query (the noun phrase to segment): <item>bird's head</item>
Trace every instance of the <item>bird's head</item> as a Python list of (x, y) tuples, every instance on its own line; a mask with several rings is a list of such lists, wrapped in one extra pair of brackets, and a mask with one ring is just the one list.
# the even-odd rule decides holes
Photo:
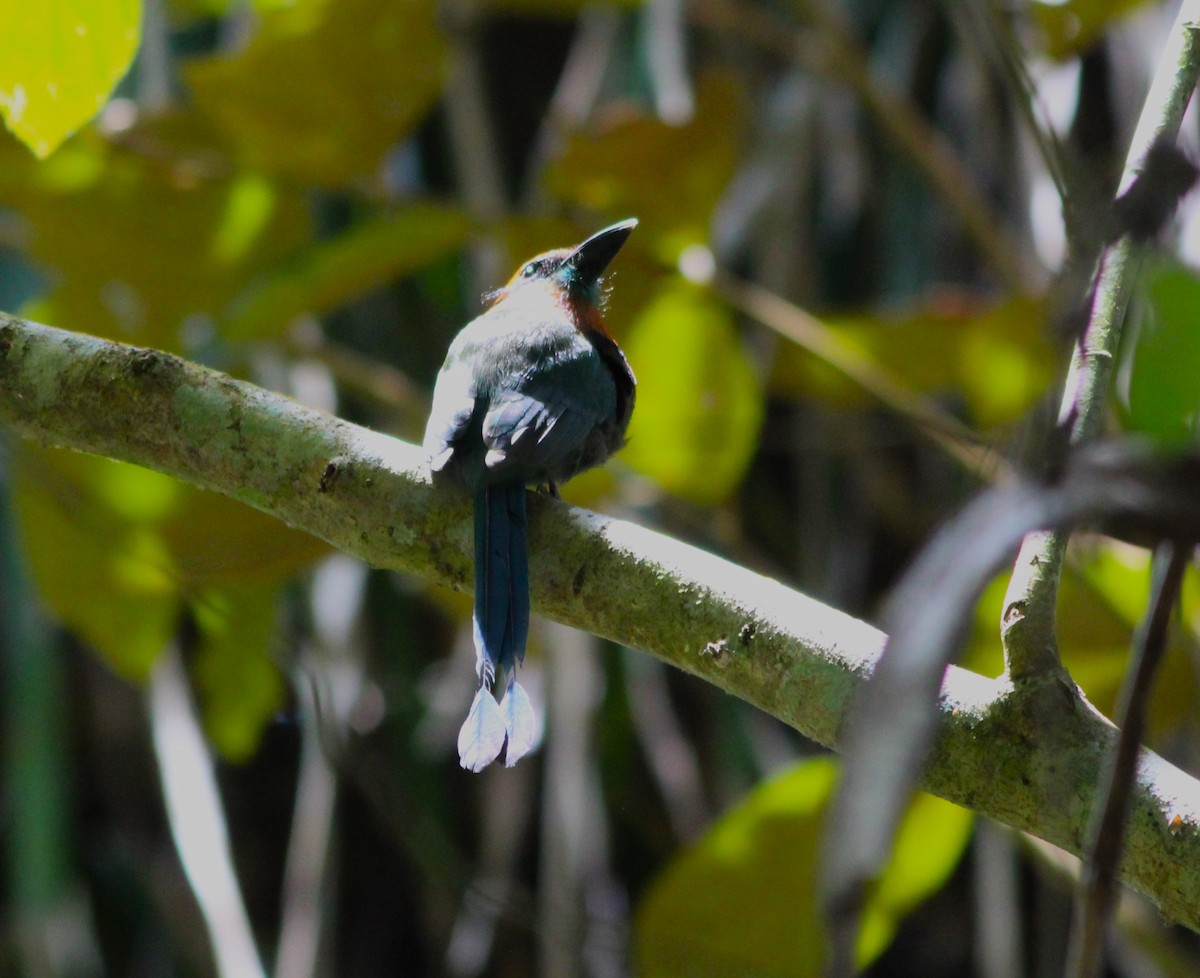
[(595, 309), (603, 303), (603, 273), (638, 223), (636, 219), (627, 219), (600, 230), (574, 248), (558, 249), (541, 254), (523, 264), (506, 286), (492, 295), (497, 300), (517, 295), (529, 287), (552, 288), (574, 309)]

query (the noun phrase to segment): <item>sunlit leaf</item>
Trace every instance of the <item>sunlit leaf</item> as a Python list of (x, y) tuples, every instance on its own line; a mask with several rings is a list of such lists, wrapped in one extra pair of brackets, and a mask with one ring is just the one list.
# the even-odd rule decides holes
[[(594, 3), (594, 0), (480, 0), (481, 7), (512, 14), (535, 15), (550, 17), (572, 18)], [(645, 0), (609, 0), (613, 6), (639, 7)]]
[[(943, 294), (932, 298), (912, 309), (823, 317), (843, 342), (910, 390), (935, 396), (948, 393), (965, 405), (971, 422), (985, 429), (1017, 420), (1043, 394), (1053, 377), (1054, 354), (1046, 338), (1041, 304), (1026, 298), (1010, 299), (994, 305), (983, 305), (966, 296)], [(779, 351), (771, 378), (772, 391), (790, 396), (820, 399), (843, 407), (875, 403), (856, 385), (806, 351), (792, 345)]]
[(276, 273), (238, 299), (222, 331), (228, 337), (264, 336), (279, 332), (303, 312), (322, 313), (363, 292), (420, 269), (461, 247), (472, 229), (472, 224), (461, 210), (430, 205), (414, 205), (397, 212), (362, 223), (332, 239), (313, 244)]
[[(944, 885), (958, 864), (969, 840), (974, 826), (974, 815), (968, 810), (925, 793), (919, 793), (913, 800), (898, 832), (891, 858), (865, 911), (859, 953), (860, 962), (866, 964), (890, 944), (900, 920)], [(831, 844), (837, 845), (836, 827), (832, 827)]]
[(1081, 52), (1094, 42), (1116, 20), (1148, 4), (1146, 0), (1040, 0), (1030, 5), (1034, 18), (1041, 29), (1043, 42), (1051, 57), (1062, 59)]
[(651, 115), (617, 109), (591, 129), (572, 135), (562, 154), (549, 165), (544, 176), (545, 189), (555, 197), (613, 217), (636, 216), (644, 223), (638, 234), (652, 233), (672, 239), (663, 246), (672, 261), (684, 245), (707, 241), (710, 215), (728, 186), (740, 152), (739, 135), (744, 125), (744, 106), (737, 81), (727, 77), (709, 78), (698, 85), (694, 117), (684, 125), (673, 125)]
[(954, 374), (951, 382), (961, 393), (973, 421), (981, 427), (988, 428), (1012, 422), (1029, 409), (1044, 394), (1055, 376), (1053, 348), (1048, 339), (1043, 306), (1039, 301), (1025, 297), (1008, 299), (972, 315), (964, 324), (955, 347)]
[[(821, 845), (837, 845), (837, 826), (826, 827), (825, 810), (836, 778), (837, 766), (832, 758), (815, 758), (758, 787), (736, 809), (721, 819), (699, 843), (674, 860), (644, 898), (636, 920), (636, 953), (640, 974), (649, 978), (701, 975), (752, 975), (794, 978), (821, 975), (824, 959), (823, 925), (815, 903), (817, 867)], [(905, 819), (893, 858), (866, 913), (858, 960), (864, 966), (886, 948), (900, 919), (943, 885), (959, 859), (971, 832), (971, 813), (929, 796), (919, 796)]]
[(30, 4), (12, 0), (0, 5), (0, 114), (10, 130), (40, 158), (47, 157), (71, 134), (97, 113), (132, 62), (140, 37), (141, 0), (39, 0)]
[(1128, 423), (1135, 430), (1169, 444), (1186, 444), (1195, 440), (1197, 415), (1200, 410), (1200, 300), (1200, 279), (1194, 270), (1178, 265), (1161, 263), (1146, 274), (1144, 283), (1146, 300), (1140, 307), (1142, 312), (1130, 361), (1127, 392)]
[(446, 47), (435, 21), (435, 4), (429, 0), (339, 0), (282, 7), (264, 12), (251, 42), (237, 54), (195, 61), (184, 71), (199, 108), (218, 123), (247, 165), (304, 182), (334, 187), (377, 172), (383, 157), (425, 116), (441, 90)]
[[(1133, 632), (1146, 615), (1150, 590), (1150, 554), (1146, 550), (1106, 540), (1083, 551), (1071, 571), (1065, 574), (1060, 589), (1058, 617), (1064, 663), (1094, 705), (1111, 717), (1128, 668)], [(1176, 732), (1193, 714), (1200, 691), (1189, 646), (1195, 642), (1195, 636), (1183, 638), (1173, 630), (1153, 689), (1149, 713), (1150, 737), (1155, 738)]]
[(103, 496), (115, 485), (110, 468), (119, 464), (89, 456), (22, 446), (15, 501), (35, 583), (49, 606), (70, 629), (101, 653), (114, 670), (132, 680), (145, 680), (155, 659), (177, 628), (183, 605), (167, 549), (140, 516), (137, 496), (151, 500), (145, 511), (157, 511), (169, 490), (167, 477), (132, 467), (120, 477), (129, 498), (120, 508), (108, 505)]
[(184, 353), (197, 324), (202, 337), (250, 278), (273, 266), (307, 239), (309, 229), (304, 200), (297, 192), (284, 192), (255, 172), (226, 173), (215, 170), (194, 144), (203, 145), (204, 133), (183, 124), (148, 126), (140, 138), (175, 156), (171, 165), (80, 135), (47, 161), (25, 167), (0, 150), (0, 201), (18, 210), (29, 229), (28, 254), (51, 274), (53, 283), (43, 321), (85, 329), (91, 333)]
[(995, 578), (984, 590), (976, 606), (970, 637), (958, 660), (962, 667), (989, 677), (1000, 675), (1004, 667), (999, 631), (1004, 598), (1010, 574), (1006, 571)]
[[(194, 605), (198, 595), (230, 594), (224, 605), (244, 609), (242, 596), (270, 591), (327, 551), (327, 545), (241, 504), (143, 468), (83, 454), (23, 445), (19, 454), (17, 507), (36, 585), (59, 618), (97, 650), (122, 676), (141, 681), (166, 643), (176, 634), (185, 608)], [(248, 628), (243, 614), (239, 628)]]
[(737, 487), (754, 452), (764, 411), (763, 391), (743, 349), (730, 311), (708, 292), (678, 280), (666, 287), (635, 320), (624, 347), (639, 381), (638, 398), (623, 459), (673, 492), (701, 502), (713, 502), (726, 498)]
[(232, 761), (246, 760), (256, 750), (263, 730), (283, 701), (285, 686), (279, 670), (271, 655), (277, 634), (277, 585), (207, 591), (194, 602), (193, 612), (200, 636), (192, 671), (197, 685), (203, 722), (210, 741), (225, 758)]

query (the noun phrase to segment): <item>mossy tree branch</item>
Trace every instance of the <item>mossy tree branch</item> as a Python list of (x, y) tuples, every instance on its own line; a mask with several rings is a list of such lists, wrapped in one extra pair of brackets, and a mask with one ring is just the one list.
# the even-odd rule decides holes
[[(1076, 343), (1060, 407), (1059, 422), (1068, 432), (1071, 445), (1093, 439), (1102, 428), (1126, 310), (1140, 270), (1145, 245), (1133, 227), (1125, 229), (1101, 254), (1087, 324)], [(1066, 679), (1058, 654), (1055, 621), (1059, 580), (1067, 544), (1066, 531), (1038, 532), (1027, 536), (1018, 555), (1004, 601), (1001, 629), (1007, 673), (1015, 682)], [(1144, 171), (1156, 144), (1176, 140), (1190, 98), (1200, 76), (1200, 0), (1187, 0), (1181, 6), (1143, 108), (1126, 161), (1117, 198), (1125, 194)]]
[[(143, 465), (238, 499), (380, 567), (408, 572), (432, 583), (469, 590), (471, 522), (467, 500), (431, 488), (419, 448), (317, 412), (274, 394), (164, 353), (121, 345), (0, 315), (0, 423), (26, 437)], [(542, 496), (530, 496), (533, 607), (545, 615), (656, 655), (777, 717), (818, 743), (837, 748), (842, 717), (886, 640), (876, 629), (759, 575), (644, 528), (583, 511)], [(1101, 717), (1071, 699), (1054, 711), (1034, 709), (1007, 684), (952, 667), (944, 683), (939, 741), (923, 783), (932, 792), (1078, 853), (1086, 841), (1090, 798), (1116, 731)], [(1124, 879), (1151, 898), (1167, 916), (1200, 931), (1200, 783), (1148, 752), (1141, 753), (1123, 869)]]

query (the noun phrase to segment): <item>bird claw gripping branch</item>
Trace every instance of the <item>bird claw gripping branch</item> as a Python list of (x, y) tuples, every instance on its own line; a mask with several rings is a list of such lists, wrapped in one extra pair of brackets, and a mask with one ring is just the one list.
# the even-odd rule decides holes
[(627, 361), (602, 323), (603, 274), (638, 222), (632, 218), (603, 229), (574, 248), (549, 251), (526, 262), (505, 287), (492, 294), (492, 305), (457, 334), (439, 374), (424, 439), (434, 483), (462, 486), (474, 496), (475, 584), (474, 629), (479, 687), (457, 740), (461, 766), (477, 773), (502, 754), (508, 767), (533, 748), (537, 726), (529, 696), (516, 680), (517, 663), (523, 661), (529, 624), (529, 588), (525, 486), (556, 485), (602, 462), (622, 446), (634, 405), (636, 381)]

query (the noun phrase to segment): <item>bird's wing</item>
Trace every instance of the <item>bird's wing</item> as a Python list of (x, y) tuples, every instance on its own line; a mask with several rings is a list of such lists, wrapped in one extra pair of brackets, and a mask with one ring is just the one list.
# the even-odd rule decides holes
[(557, 366), (553, 371), (533, 371), (525, 375), (515, 388), (495, 394), (483, 422), (483, 440), (486, 447), (485, 467), (494, 474), (507, 470), (521, 472), (554, 471), (576, 455), (594, 429), (612, 417), (615, 410), (615, 388), (598, 361), (579, 360)]
[(474, 378), (468, 364), (463, 359), (449, 360), (438, 377), (423, 442), (424, 449), (429, 459), (432, 472), (437, 473), (445, 469), (453, 456), (455, 447), (466, 433), (476, 406), (476, 395)]

